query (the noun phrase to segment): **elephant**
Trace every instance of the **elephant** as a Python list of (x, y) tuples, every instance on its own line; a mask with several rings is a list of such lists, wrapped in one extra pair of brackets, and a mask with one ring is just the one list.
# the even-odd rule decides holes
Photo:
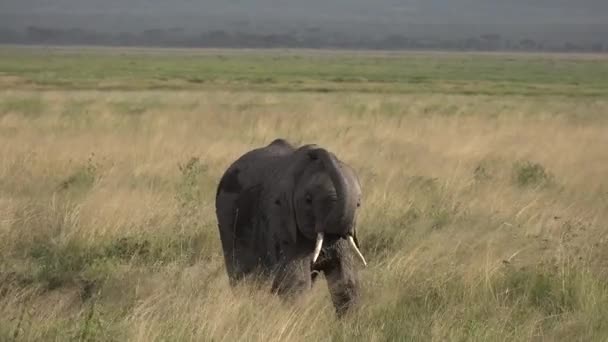
[(244, 278), (254, 275), (256, 279), (268, 279), (273, 293), (285, 299), (296, 297), (312, 287), (318, 275), (324, 273), (333, 306), (338, 315), (342, 316), (358, 303), (360, 296), (360, 282), (357, 267), (359, 261), (366, 267), (367, 263), (361, 252), (357, 234), (357, 217), (360, 210), (362, 193), (361, 184), (353, 168), (337, 158), (335, 154), (315, 144), (304, 145), (297, 148), (283, 138), (277, 138), (267, 145), (255, 148), (243, 154), (226, 169), (217, 186), (215, 207), (223, 255), (230, 286), (234, 287)]

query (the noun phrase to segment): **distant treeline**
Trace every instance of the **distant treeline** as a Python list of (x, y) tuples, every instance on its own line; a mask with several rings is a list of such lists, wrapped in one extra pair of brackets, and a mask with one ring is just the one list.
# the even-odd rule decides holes
[(567, 42), (551, 43), (528, 38), (516, 39), (507, 39), (498, 34), (482, 34), (478, 36), (459, 39), (425, 38), (394, 34), (376, 38), (351, 36), (339, 33), (326, 32), (319, 29), (309, 29), (302, 32), (294, 32), (275, 34), (232, 32), (218, 30), (193, 34), (181, 29), (152, 29), (137, 33), (108, 33), (91, 31), (79, 28), (63, 29), (29, 26), (23, 32), (0, 27), (0, 43), (7, 44), (99, 45), (122, 46), (206, 47), (243, 48), (317, 48), (372, 49), (392, 50), (425, 49), (475, 51), (545, 51), (568, 52), (608, 52), (608, 41), (591, 43)]

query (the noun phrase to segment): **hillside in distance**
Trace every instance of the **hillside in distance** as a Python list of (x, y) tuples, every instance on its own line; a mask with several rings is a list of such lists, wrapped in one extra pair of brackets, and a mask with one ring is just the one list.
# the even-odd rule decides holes
[(380, 36), (402, 35), (409, 38), (454, 39), (465, 39), (486, 34), (498, 35), (502, 38), (515, 40), (530, 39), (551, 43), (591, 44), (595, 43), (608, 44), (608, 3), (600, 0), (584, 0), (576, 2), (561, 0), (512, 1), (484, 0), (380, 0), (372, 2), (360, 0), (310, 0), (306, 1), (286, 0), (207, 0), (203, 1), (179, 0), (168, 2), (157, 0), (98, 1), (94, 0), (6, 0), (0, 3), (0, 28), (23, 31), (32, 26), (55, 29), (78, 29), (107, 33), (136, 33), (156, 29), (167, 30), (172, 29), (191, 34), (214, 31), (221, 31), (229, 33), (242, 32), (254, 34), (279, 34), (300, 35), (320, 32), (324, 35), (338, 35), (351, 39), (374, 39)]

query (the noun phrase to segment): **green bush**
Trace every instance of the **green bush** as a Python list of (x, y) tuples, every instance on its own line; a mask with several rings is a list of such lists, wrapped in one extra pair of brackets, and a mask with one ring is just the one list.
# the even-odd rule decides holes
[(553, 183), (554, 179), (553, 175), (546, 170), (541, 164), (528, 161), (519, 161), (514, 164), (513, 169), (513, 174), (514, 182), (519, 186), (545, 186)]
[(94, 161), (94, 154), (91, 154), (87, 161), (84, 165), (80, 166), (69, 176), (59, 184), (58, 190), (67, 190), (76, 191), (76, 192), (89, 190), (94, 184), (98, 179), (98, 175), (100, 164)]

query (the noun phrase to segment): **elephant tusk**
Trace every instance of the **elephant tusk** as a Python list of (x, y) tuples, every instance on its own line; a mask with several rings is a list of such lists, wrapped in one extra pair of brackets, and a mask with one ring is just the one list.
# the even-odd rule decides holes
[(324, 233), (318, 233), (315, 247), (312, 261), (314, 265), (321, 251), (322, 245), (323, 243)]
[(367, 266), (367, 263), (365, 259), (359, 249), (358, 249), (352, 236), (348, 235), (348, 240), (350, 244), (357, 254), (365, 266)]

